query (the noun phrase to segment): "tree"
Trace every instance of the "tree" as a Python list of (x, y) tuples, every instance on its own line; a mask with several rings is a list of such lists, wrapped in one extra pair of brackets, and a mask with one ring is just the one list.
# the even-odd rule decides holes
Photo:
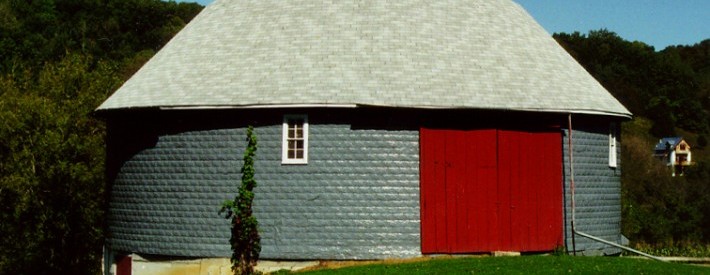
[(653, 157), (650, 151), (654, 144), (637, 131), (646, 129), (631, 129), (643, 123), (637, 121), (624, 124), (624, 139), (622, 143), (622, 162), (623, 166), (622, 181), (622, 233), (626, 236), (635, 244), (641, 243), (659, 247), (672, 247), (710, 242), (710, 231), (707, 226), (710, 222), (710, 214), (706, 212), (710, 207), (710, 188), (707, 184), (707, 180), (710, 176), (710, 168), (701, 161), (686, 171), (684, 177), (672, 177), (669, 167), (662, 161)]
[(104, 237), (103, 226), (106, 203), (104, 193), (104, 124), (92, 116), (93, 110), (186, 23), (202, 9), (200, 5), (152, 0), (35, 0), (0, 0), (0, 236), (0, 274), (95, 274), (99, 272)]
[(104, 200), (103, 168), (104, 158), (104, 125), (88, 114), (121, 82), (115, 75), (116, 67), (106, 63), (95, 63), (87, 56), (69, 54), (59, 62), (46, 64), (35, 80), (26, 73), (15, 76), (0, 77), (0, 141), (0, 198), (2, 202), (0, 233), (3, 237), (0, 241), (0, 274), (25, 274), (68, 273), (77, 274), (94, 273), (98, 271), (103, 240)]
[(570, 34), (560, 33), (552, 36), (611, 93), (635, 115), (649, 117), (658, 122), (654, 133), (659, 134), (672, 134), (675, 127), (701, 132), (710, 131), (710, 111), (710, 61), (710, 41), (704, 42), (688, 47), (669, 47), (657, 53), (654, 48), (638, 41), (630, 42), (623, 39), (613, 32), (604, 29), (591, 31), (586, 35), (577, 32)]

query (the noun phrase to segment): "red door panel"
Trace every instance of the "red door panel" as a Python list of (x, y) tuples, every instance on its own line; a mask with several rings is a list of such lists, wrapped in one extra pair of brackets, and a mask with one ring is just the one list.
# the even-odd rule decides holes
[(540, 177), (544, 179), (545, 183), (552, 182), (556, 179), (555, 184), (541, 184), (539, 190), (538, 200), (536, 204), (538, 211), (538, 230), (540, 230), (539, 239), (533, 250), (546, 250), (553, 249), (563, 244), (562, 204), (563, 190), (562, 191), (563, 168), (561, 160), (562, 151), (561, 146), (562, 142), (560, 132), (547, 132), (538, 134), (538, 141), (545, 152), (541, 153), (541, 159), (536, 167), (540, 171), (545, 171), (546, 173), (540, 173)]
[(422, 247), (424, 253), (433, 253), (448, 250), (447, 219), (447, 210), (446, 175), (445, 152), (445, 140), (441, 139), (426, 129), (422, 129), (420, 136), (420, 171), (421, 183), (420, 208), (421, 206), (422, 235), (429, 236), (426, 238), (422, 238)]
[(500, 208), (503, 221), (499, 222), (499, 226), (508, 226), (507, 230), (502, 228), (499, 250), (512, 251), (538, 251), (553, 250), (556, 246), (561, 245), (562, 233), (562, 167), (561, 136), (559, 131), (528, 131), (498, 130), (499, 152), (499, 191), (498, 195), (502, 205), (509, 206)]
[(446, 208), (447, 222), (448, 250), (454, 253), (461, 250), (462, 238), (464, 236), (465, 230), (459, 226), (464, 225), (464, 221), (459, 222), (459, 218), (465, 211), (464, 207), (460, 207), (465, 198), (465, 194), (462, 194), (465, 183), (465, 162), (460, 159), (465, 155), (456, 152), (461, 149), (465, 139), (460, 133), (451, 130), (446, 133), (445, 165), (446, 177), (445, 182), (446, 188), (447, 210)]
[(536, 251), (551, 250), (561, 244), (562, 234), (562, 195), (561, 134), (557, 131), (524, 131), (487, 129), (465, 130), (447, 130), (422, 128), (420, 133), (422, 253), (457, 253), (499, 251)]

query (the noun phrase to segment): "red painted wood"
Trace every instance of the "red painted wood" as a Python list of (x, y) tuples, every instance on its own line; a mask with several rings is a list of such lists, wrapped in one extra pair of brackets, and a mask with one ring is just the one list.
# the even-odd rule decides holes
[(447, 194), (446, 173), (447, 165), (445, 156), (446, 144), (445, 139), (441, 138), (436, 135), (431, 137), (435, 144), (434, 151), (434, 179), (432, 194), (434, 195), (434, 205), (435, 209), (434, 213), (435, 241), (435, 247), (437, 251), (447, 251), (449, 241), (447, 215)]
[(431, 253), (435, 250), (433, 248), (435, 244), (434, 242), (435, 238), (431, 237), (434, 233), (431, 223), (433, 216), (433, 208), (431, 196), (433, 191), (431, 187), (434, 180), (431, 170), (433, 165), (432, 161), (431, 150), (432, 142), (429, 138), (429, 130), (425, 128), (421, 128), (420, 131), (419, 141), (420, 149), (420, 216), (421, 244), (422, 253)]
[(511, 217), (512, 207), (514, 207), (511, 202), (512, 193), (511, 186), (511, 182), (516, 181), (515, 176), (512, 172), (511, 169), (519, 164), (513, 162), (517, 159), (510, 155), (518, 148), (510, 148), (515, 145), (513, 141), (513, 136), (509, 135), (507, 131), (498, 131), (498, 154), (499, 164), (498, 168), (497, 201), (497, 209), (499, 217), (498, 223), (499, 231), (499, 246), (494, 250), (504, 250), (500, 248), (510, 248), (512, 231), (511, 224), (512, 222)]
[(458, 153), (460, 146), (461, 131), (449, 130), (446, 135), (445, 155), (446, 161), (446, 209), (447, 243), (447, 251), (454, 253), (458, 251), (458, 245), (461, 241), (458, 236), (459, 230), (459, 222), (458, 218), (460, 214), (460, 205), (462, 180), (461, 171), (461, 166), (464, 162), (460, 159), (462, 154)]
[(521, 197), (520, 208), (520, 217), (523, 230), (519, 249), (522, 251), (533, 251), (535, 247), (539, 242), (539, 238), (542, 233), (539, 229), (539, 223), (538, 223), (540, 211), (539, 204), (543, 200), (544, 194), (543, 190), (545, 181), (544, 174), (545, 170), (541, 169), (541, 165), (544, 160), (544, 150), (543, 143), (544, 139), (541, 139), (541, 135), (536, 133), (519, 133), (523, 138), (521, 141), (521, 148), (528, 157), (521, 158), (521, 165), (526, 178), (521, 187), (522, 194), (526, 194)]
[(131, 275), (132, 273), (132, 258), (129, 256), (119, 256), (116, 261), (116, 275)]
[(452, 130), (447, 130), (445, 137), (445, 161), (446, 167), (445, 172), (446, 198), (447, 202), (446, 207), (447, 239), (447, 251), (456, 252), (458, 243), (460, 241), (457, 236), (458, 228), (457, 220), (459, 207), (460, 187), (461, 183), (460, 166), (461, 164), (459, 158), (461, 154), (456, 153), (460, 148), (457, 147), (458, 132)]
[(545, 193), (544, 199), (538, 203), (540, 211), (539, 228), (541, 230), (540, 241), (541, 246), (535, 248), (540, 250), (549, 249), (549, 245), (554, 244), (553, 249), (563, 245), (562, 203), (563, 191), (562, 187), (563, 175), (563, 168), (561, 160), (562, 150), (561, 145), (562, 141), (559, 131), (552, 131), (544, 134), (545, 136), (543, 143), (545, 148), (544, 161), (541, 161), (542, 164), (540, 170), (549, 171), (545, 176), (546, 181), (552, 183), (543, 185)]
[(475, 211), (473, 218), (468, 219), (468, 223), (476, 230), (470, 235), (473, 240), (470, 247), (466, 247), (469, 252), (480, 252), (493, 251), (498, 245), (498, 227), (497, 223), (498, 217), (497, 210), (497, 171), (498, 167), (497, 146), (497, 134), (495, 129), (487, 129), (485, 130), (469, 131), (470, 142), (475, 145), (473, 152), (468, 152), (468, 163), (474, 164), (474, 172), (471, 174), (474, 180), (471, 185), (473, 187), (472, 198), (468, 207)]
[(464, 222), (463, 231), (457, 234), (464, 236), (464, 240), (461, 244), (461, 248), (474, 248), (478, 246), (478, 239), (482, 233), (481, 230), (483, 228), (469, 221), (475, 221), (481, 219), (477, 216), (481, 213), (481, 209), (477, 208), (476, 204), (481, 202), (482, 197), (478, 189), (477, 183), (480, 181), (478, 174), (479, 170), (478, 156), (478, 147), (482, 147), (478, 138), (478, 136), (469, 131), (464, 133), (465, 141), (461, 148), (461, 152), (464, 156), (464, 162), (466, 166), (466, 175), (464, 187), (464, 200), (461, 208), (465, 210), (465, 214), (461, 216)]
[(503, 204), (510, 207), (502, 207), (500, 215), (504, 217), (499, 226), (508, 228), (502, 228), (499, 250), (514, 251), (540, 251), (551, 250), (561, 244), (562, 232), (562, 167), (561, 136), (558, 131), (546, 132), (535, 132), (500, 130), (499, 135), (499, 198)]
[(480, 196), (476, 184), (478, 181), (478, 163), (476, 162), (479, 158), (475, 156), (479, 153), (476, 149), (481, 146), (476, 136), (470, 132), (466, 132), (462, 135), (464, 141), (460, 148), (464, 158), (462, 160), (465, 166), (463, 193), (464, 197), (461, 209), (465, 212), (461, 215), (462, 221), (461, 231), (457, 233), (463, 239), (461, 243), (459, 251), (466, 252), (465, 249), (472, 248), (477, 246), (477, 237), (480, 236), (480, 228), (473, 223), (467, 221), (474, 221), (478, 219), (476, 216), (481, 211), (475, 206), (480, 200)]
[(421, 181), (421, 195), (420, 193), (421, 207), (422, 253), (438, 253), (448, 250), (448, 229), (447, 210), (446, 161), (445, 157), (446, 153), (446, 140), (439, 137), (442, 133), (438, 130), (422, 128), (420, 132), (420, 138), (421, 142), (420, 147), (420, 158), (421, 168), (420, 173)]
[(460, 253), (504, 250), (509, 251), (538, 251), (551, 250), (562, 243), (562, 171), (561, 134), (557, 131), (540, 132), (486, 129), (468, 130), (447, 130), (422, 128), (420, 132), (421, 166), (421, 205), (422, 253)]

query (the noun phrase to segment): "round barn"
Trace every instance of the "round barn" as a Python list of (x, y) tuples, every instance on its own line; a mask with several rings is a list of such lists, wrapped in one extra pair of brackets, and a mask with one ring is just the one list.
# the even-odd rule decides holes
[(577, 237), (573, 247), (571, 179), (576, 180), (576, 229), (620, 243), (620, 203), (619, 123), (632, 115), (586, 71), (519, 5), (510, 0), (382, 1), (251, 1), (215, 0), (96, 110), (107, 122), (108, 171), (110, 198), (108, 217), (107, 261), (126, 266), (124, 255), (136, 255), (149, 259), (230, 258), (230, 222), (218, 214), (222, 201), (233, 198), (240, 183), (246, 126), (253, 125), (259, 142), (255, 165), (257, 183), (254, 210), (259, 222), (262, 248), (261, 258), (286, 260), (407, 258), (430, 254), (488, 253), (495, 251), (540, 252), (558, 249), (585, 254), (619, 253), (614, 247)]

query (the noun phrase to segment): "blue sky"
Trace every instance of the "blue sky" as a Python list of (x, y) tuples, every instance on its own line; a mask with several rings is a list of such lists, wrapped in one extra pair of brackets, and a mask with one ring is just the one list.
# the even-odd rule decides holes
[(637, 40), (652, 45), (659, 51), (670, 45), (691, 45), (710, 38), (710, 0), (514, 0), (520, 4), (550, 33), (579, 31), (583, 33), (604, 28), (615, 32), (625, 39), (632, 41)]
[[(604, 28), (615, 32), (625, 39), (632, 41), (638, 40), (654, 46), (657, 50), (661, 50), (670, 45), (691, 45), (710, 38), (710, 0), (514, 0), (527, 10), (549, 33), (562, 32), (570, 33), (576, 31), (583, 33)], [(214, 0), (180, 0), (177, 2), (196, 2), (206, 6)]]

